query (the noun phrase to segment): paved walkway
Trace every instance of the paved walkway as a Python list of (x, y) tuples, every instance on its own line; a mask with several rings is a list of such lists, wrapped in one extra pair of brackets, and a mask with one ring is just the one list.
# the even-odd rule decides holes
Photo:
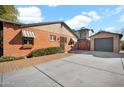
[(14, 61), (4, 62), (0, 63), (0, 73), (8, 72), (20, 69), (21, 68), (23, 68), (38, 64), (50, 61), (61, 58), (66, 57), (71, 55), (72, 54), (63, 53), (59, 54), (56, 54), (39, 57), (37, 57), (26, 59), (18, 60)]

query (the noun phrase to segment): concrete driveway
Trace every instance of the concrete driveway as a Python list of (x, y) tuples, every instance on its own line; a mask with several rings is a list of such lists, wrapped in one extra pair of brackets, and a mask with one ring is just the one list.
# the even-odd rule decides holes
[(0, 82), (2, 87), (7, 86), (7, 87), (11, 86), (11, 87), (15, 86), (16, 87), (21, 86), (26, 87), (31, 86), (35, 87), (39, 86), (44, 87), (54, 87), (58, 86), (63, 87), (119, 87), (124, 86), (124, 63), (123, 54), (117, 54), (113, 53), (89, 51), (89, 52), (78, 51), (71, 56), (57, 60), (52, 61), (47, 63), (44, 63), (39, 65), (35, 65), (31, 67), (26, 68), (10, 72), (0, 74), (1, 82)]

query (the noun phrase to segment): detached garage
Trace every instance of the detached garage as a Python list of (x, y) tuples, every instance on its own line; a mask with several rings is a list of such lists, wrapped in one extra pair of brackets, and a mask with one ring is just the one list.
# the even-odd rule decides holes
[(122, 34), (108, 32), (104, 31), (101, 31), (97, 33), (96, 34), (91, 36), (90, 39), (91, 37), (91, 45), (90, 49), (93, 51), (98, 51), (113, 52), (119, 52), (120, 50), (120, 39), (122, 38)]

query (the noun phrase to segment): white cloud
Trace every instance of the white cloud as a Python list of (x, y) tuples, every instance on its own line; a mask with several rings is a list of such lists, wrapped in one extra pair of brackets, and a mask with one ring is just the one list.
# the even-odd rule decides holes
[(101, 17), (96, 13), (98, 12), (92, 11), (88, 12), (82, 12), (82, 14), (75, 16), (72, 18), (66, 21), (67, 24), (73, 29), (78, 29), (84, 26), (86, 26), (90, 24), (92, 22), (99, 20)]
[(121, 15), (120, 18), (119, 22), (120, 20), (120, 22), (124, 22), (124, 15)]
[(123, 9), (124, 11), (124, 6), (120, 6), (116, 8), (112, 11), (112, 14), (117, 14), (121, 12)]
[(115, 27), (106, 27), (104, 30), (113, 32), (115, 29)]
[(43, 19), (42, 14), (40, 8), (32, 6), (33, 7), (21, 7), (17, 8), (20, 14), (18, 18), (20, 22), (29, 23), (34, 23), (41, 22)]
[(99, 20), (101, 18), (97, 13), (96, 11), (92, 11), (88, 12), (83, 12), (81, 13), (90, 17), (95, 21)]
[(73, 18), (66, 21), (66, 22), (70, 27), (74, 29), (78, 29), (80, 27), (88, 25), (92, 20), (92, 19), (86, 16), (82, 15), (78, 15)]
[(52, 7), (56, 7), (60, 5), (50, 4), (47, 6)]
[(119, 6), (113, 9), (114, 10), (107, 9), (102, 13), (107, 16), (116, 15), (120, 13), (124, 10), (124, 6)]

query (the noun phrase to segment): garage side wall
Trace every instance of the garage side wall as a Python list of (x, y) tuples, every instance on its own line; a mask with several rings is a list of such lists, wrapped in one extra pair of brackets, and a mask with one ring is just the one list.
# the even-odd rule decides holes
[(120, 42), (119, 35), (106, 33), (101, 33), (92, 37), (91, 38), (91, 45), (90, 50), (94, 51), (95, 50), (94, 46), (94, 42), (95, 38), (106, 38), (113, 37), (113, 52), (119, 52), (120, 50)]

